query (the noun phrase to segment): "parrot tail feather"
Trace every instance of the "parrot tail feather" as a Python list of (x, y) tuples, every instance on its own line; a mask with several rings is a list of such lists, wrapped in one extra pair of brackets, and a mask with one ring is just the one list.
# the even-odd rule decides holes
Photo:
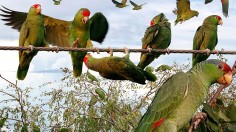
[(83, 61), (77, 61), (79, 62), (75, 62), (77, 63), (73, 65), (73, 74), (75, 78), (79, 77), (82, 73), (82, 71)]
[(154, 123), (152, 127), (153, 131), (155, 129), (162, 124), (162, 123), (165, 119), (166, 118), (161, 118), (161, 119)]
[(146, 67), (143, 63), (139, 62), (137, 66), (138, 67), (142, 69), (142, 70)]
[(19, 64), (17, 72), (17, 78), (20, 80), (24, 80), (27, 74), (29, 67), (30, 63), (26, 64), (23, 65), (23, 66)]
[(155, 75), (152, 73), (145, 71), (143, 71), (145, 76), (147, 80), (152, 81), (156, 81), (157, 79), (156, 75)]

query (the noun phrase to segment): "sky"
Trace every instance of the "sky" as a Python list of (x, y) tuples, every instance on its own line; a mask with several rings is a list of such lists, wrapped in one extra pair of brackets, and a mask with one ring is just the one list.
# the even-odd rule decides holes
[[(1, 0), (0, 5), (4, 6), (10, 9), (18, 11), (27, 12), (32, 5), (36, 3), (41, 4), (43, 14), (56, 18), (69, 21), (73, 20), (75, 13), (81, 8), (88, 8), (92, 15), (97, 12), (102, 12), (106, 17), (109, 23), (109, 30), (105, 39), (102, 45), (95, 42), (93, 43), (95, 47), (104, 48), (110, 47), (113, 48), (141, 48), (141, 40), (146, 30), (150, 23), (151, 19), (160, 13), (164, 13), (171, 23), (172, 35), (171, 43), (169, 49), (192, 49), (193, 37), (197, 29), (202, 23), (205, 18), (210, 15), (220, 15), (222, 18), (224, 23), (222, 26), (218, 26), (218, 42), (216, 49), (220, 50), (224, 47), (224, 50), (234, 50), (235, 49), (236, 36), (235, 38), (236, 30), (235, 22), (236, 18), (236, 1), (230, 0), (229, 17), (224, 17), (222, 13), (220, 0), (215, 0), (211, 3), (205, 5), (203, 0), (191, 0), (191, 9), (199, 11), (199, 16), (191, 19), (181, 24), (174, 26), (174, 22), (176, 17), (171, 11), (176, 8), (176, 0), (147, 0), (143, 1), (137, 0), (132, 1), (138, 4), (147, 3), (141, 10), (137, 11), (132, 10), (132, 5), (128, 2), (129, 6), (121, 9), (115, 7), (111, 0), (62, 0), (61, 5), (55, 6), (52, 0)], [(67, 67), (72, 70), (71, 58), (68, 52), (58, 52), (60, 53), (42, 51), (38, 53), (33, 59), (31, 63), (27, 77), (22, 81), (18, 81), (18, 85), (25, 87), (27, 86), (36, 87), (46, 82), (58, 80), (64, 75), (60, 70), (61, 67)], [(16, 76), (16, 72), (18, 65), (18, 51), (4, 51), (0, 50), (0, 74), (14, 83), (17, 79)], [(4, 25), (5, 22), (0, 20), (0, 46), (18, 46), (19, 32), (10, 28), (9, 26)], [(150, 64), (151, 66), (156, 67), (162, 64), (172, 65), (174, 61), (180, 64), (186, 64), (191, 63), (192, 54), (170, 54), (168, 55), (163, 55)], [(140, 53), (130, 53), (130, 58), (136, 65), (139, 61)], [(235, 59), (235, 55), (224, 55), (228, 60), (228, 65), (233, 65)], [(105, 56), (109, 56), (109, 54), (105, 53), (98, 54), (94, 52), (93, 56), (98, 58)], [(0, 78), (0, 88), (5, 88), (8, 84)], [(114, 56), (123, 56), (123, 53), (114, 53)], [(211, 55), (210, 58), (216, 58), (216, 55)], [(86, 65), (82, 71), (86, 71)]]

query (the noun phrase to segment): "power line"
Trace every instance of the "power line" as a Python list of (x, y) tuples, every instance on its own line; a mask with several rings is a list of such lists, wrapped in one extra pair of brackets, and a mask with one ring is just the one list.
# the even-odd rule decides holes
[[(96, 52), (111, 52), (109, 51), (116, 52), (124, 52), (127, 50), (124, 48), (82, 48), (64, 47), (31, 47), (13, 46), (0, 46), (0, 50), (24, 50), (33, 51), (31, 50), (38, 51), (54, 51), (58, 52), (63, 51), (79, 51)], [(158, 53), (168, 53), (166, 54), (173, 53), (192, 53), (209, 54), (236, 54), (236, 50), (223, 50), (225, 49), (219, 50), (215, 50), (211, 51), (207, 50), (191, 50), (173, 49), (152, 49), (151, 51), (147, 49), (129, 49), (128, 48), (129, 52), (144, 52), (149, 53), (147, 52)]]

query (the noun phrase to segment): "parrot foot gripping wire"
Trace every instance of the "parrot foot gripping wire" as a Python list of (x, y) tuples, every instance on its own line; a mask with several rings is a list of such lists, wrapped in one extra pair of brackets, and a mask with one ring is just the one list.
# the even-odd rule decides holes
[(110, 46), (109, 48), (109, 52), (107, 52), (111, 55), (109, 56), (113, 56), (113, 50)]
[(169, 55), (170, 54), (170, 50), (171, 49), (167, 48), (165, 49), (167, 54)]
[(206, 55), (208, 55), (209, 56), (211, 52), (209, 49), (205, 49)]
[(100, 49), (96, 47), (94, 48), (93, 49), (98, 53), (96, 54), (100, 54), (99, 50)]
[(128, 48), (126, 47), (124, 47), (124, 53), (127, 54), (130, 52)]
[(30, 47), (29, 52), (32, 52), (34, 50), (34, 46), (32, 45), (27, 46)]
[(61, 48), (57, 46), (53, 47), (56, 49), (54, 50), (57, 54), (58, 53), (60, 49)]
[(188, 132), (192, 132), (194, 130), (192, 129), (197, 129), (198, 126), (200, 122), (206, 120), (207, 116), (207, 114), (203, 112), (199, 112), (195, 114), (192, 120), (191, 126), (190, 127), (188, 131)]
[(218, 57), (219, 55), (219, 51), (218, 50), (214, 50), (214, 52)]

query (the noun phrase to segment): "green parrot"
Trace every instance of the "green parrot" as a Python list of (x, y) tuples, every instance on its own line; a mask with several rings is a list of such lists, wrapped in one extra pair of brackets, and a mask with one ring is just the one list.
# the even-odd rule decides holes
[(140, 4), (142, 5), (137, 5), (137, 4), (130, 0), (130, 3), (134, 6), (133, 10), (138, 10), (142, 9), (142, 6), (148, 3)]
[(89, 54), (87, 54), (84, 58), (84, 62), (88, 69), (90, 69), (99, 72), (100, 75), (105, 78), (115, 80), (128, 80), (141, 84), (145, 84), (146, 79), (147, 80), (154, 81), (156, 80), (156, 76), (154, 74), (144, 71), (136, 66), (135, 65), (134, 63), (130, 61), (129, 56), (129, 54), (123, 57), (115, 57), (115, 56), (100, 58), (101, 59), (94, 58)]
[[(74, 21), (68, 21), (56, 19), (48, 16), (44, 15), (44, 24), (46, 31), (46, 41), (50, 44), (57, 46), (64, 47), (92, 48), (92, 44), (91, 40), (97, 42), (102, 43), (107, 33), (108, 29), (108, 23), (106, 17), (101, 13), (99, 12), (95, 13), (89, 20), (90, 12), (87, 8), (81, 8), (76, 14), (73, 20)], [(7, 21), (6, 25), (10, 26), (14, 29), (20, 30), (24, 21), (26, 20), (27, 14), (28, 13), (15, 11), (9, 9), (5, 7), (2, 7), (5, 9), (0, 9), (3, 12), (7, 14), (0, 14), (2, 17), (6, 18), (1, 20)], [(73, 70), (74, 76), (77, 77), (81, 75), (82, 71), (82, 69), (83, 59), (86, 54), (86, 52), (70, 52), (72, 60)]]
[(127, 1), (128, 0), (122, 0), (121, 3), (115, 0), (112, 0), (112, 1), (116, 6), (116, 7), (120, 8), (124, 8), (125, 7), (129, 5), (126, 5)]
[[(142, 49), (149, 49), (150, 52), (151, 50), (152, 49), (164, 49), (168, 48), (171, 42), (171, 25), (168, 21), (168, 20), (163, 13), (158, 14), (160, 15), (155, 16), (152, 20), (150, 24), (150, 27), (148, 27), (142, 39)], [(162, 54), (160, 53), (141, 53), (140, 61), (137, 66), (143, 69), (153, 61), (154, 61), (155, 58), (157, 58)]]
[[(217, 26), (223, 24), (223, 22), (220, 16), (214, 15), (210, 15), (212, 16), (209, 16), (204, 20), (202, 25), (198, 27), (198, 28), (195, 34), (193, 41), (193, 50), (214, 50), (216, 46), (218, 41), (217, 34)], [(192, 66), (193, 66), (197, 63), (206, 60), (209, 56), (210, 55), (202, 54), (193, 54), (192, 59)]]
[[(31, 6), (28, 13), (27, 18), (23, 24), (21, 29), (20, 32), (19, 42), (19, 46), (28, 46), (43, 47), (48, 46), (48, 45), (45, 39), (45, 32), (44, 23), (44, 19), (41, 13), (41, 5), (37, 4)], [(24, 80), (27, 74), (30, 64), (30, 63), (35, 55), (39, 52), (37, 51), (30, 51), (23, 50), (19, 51), (19, 64), (17, 72), (17, 78), (20, 80)]]
[(177, 15), (177, 19), (175, 21), (175, 25), (179, 22), (181, 23), (185, 21), (190, 19), (195, 16), (197, 17), (199, 15), (198, 11), (192, 10), (191, 11), (190, 5), (190, 1), (188, 0), (177, 0), (176, 5), (177, 5), (177, 9), (173, 11), (175, 15), (176, 14)]
[(176, 132), (188, 123), (202, 103), (208, 94), (208, 90), (211, 85), (217, 82), (221, 84), (227, 85), (231, 84), (232, 78), (232, 70), (229, 65), (219, 60), (211, 59), (212, 60), (207, 60), (199, 63), (194, 67), (187, 72), (186, 73), (182, 72), (177, 73), (165, 81), (156, 93), (151, 103), (146, 112), (141, 119), (135, 131), (138, 132), (148, 132), (152, 131), (159, 132)]
[[(224, 16), (227, 17), (228, 15), (229, 4), (229, 0), (221, 0), (222, 6), (222, 11)], [(214, 0), (205, 0), (205, 4), (207, 4), (213, 1)]]

